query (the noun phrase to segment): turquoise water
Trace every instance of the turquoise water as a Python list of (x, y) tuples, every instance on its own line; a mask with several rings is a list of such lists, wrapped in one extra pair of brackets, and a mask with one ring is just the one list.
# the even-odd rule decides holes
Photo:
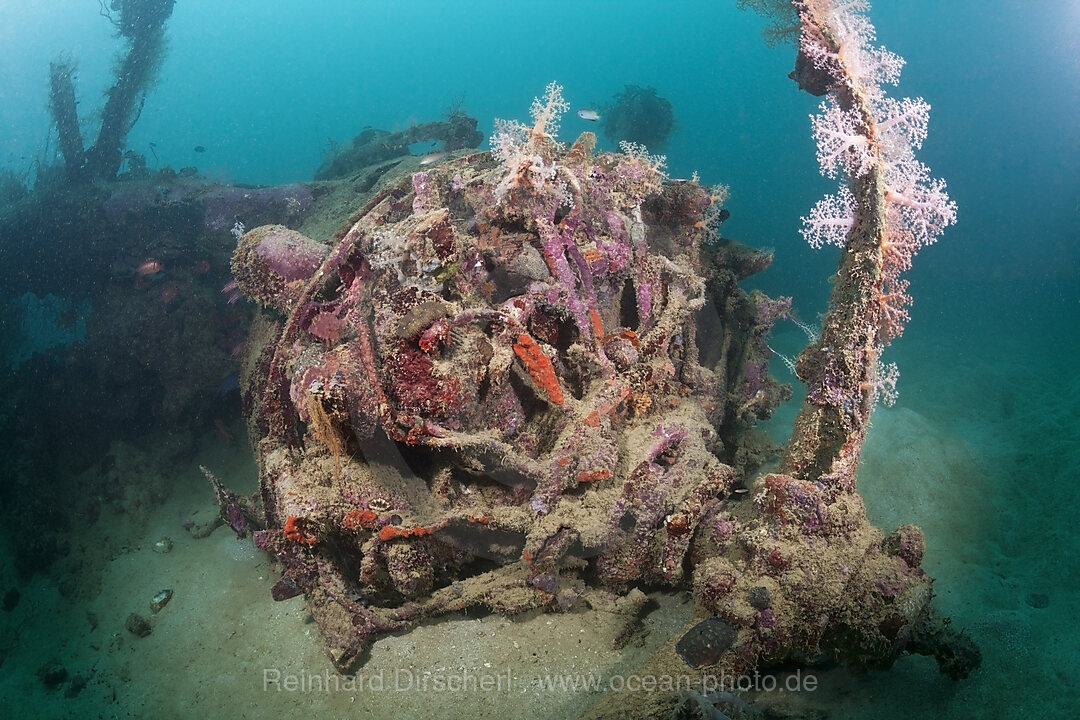
[[(877, 411), (860, 477), (871, 518), (883, 528), (911, 521), (925, 528), (940, 604), (983, 646), (984, 666), (972, 679), (952, 684), (920, 660), (903, 659), (889, 672), (825, 678), (830, 689), (808, 703), (832, 717), (1074, 717), (1080, 714), (1080, 641), (1073, 625), (1080, 586), (1080, 541), (1074, 528), (1080, 501), (1073, 490), (1080, 473), (1080, 383), (1075, 370), (1080, 334), (1080, 4), (1070, 0), (910, 1), (873, 7), (879, 42), (908, 60), (897, 95), (922, 96), (931, 104), (930, 134), (919, 157), (948, 182), (960, 221), (917, 257), (911, 273), (912, 320), (886, 355), (901, 367), (898, 405)], [(670, 176), (731, 185), (725, 236), (776, 251), (775, 264), (752, 282), (770, 294), (792, 295), (804, 320), (823, 311), (837, 251), (809, 249), (798, 235), (799, 219), (833, 183), (818, 176), (808, 118), (818, 104), (790, 82), (791, 46), (767, 47), (760, 34), (765, 21), (726, 2), (258, 2), (179, 0), (167, 27), (168, 51), (127, 146), (146, 156), (151, 167), (197, 165), (201, 174), (226, 182), (273, 185), (310, 180), (330, 144), (345, 144), (366, 125), (393, 130), (435, 119), (457, 102), (490, 134), (495, 117), (526, 120), (530, 100), (555, 79), (574, 108), (602, 106), (628, 84), (651, 86), (672, 103), (678, 125), (665, 149)], [(24, 582), (5, 560), (0, 591), (19, 585), (25, 601), (3, 617), (0, 705), (21, 716), (138, 716), (138, 706), (161, 709), (161, 695), (202, 692), (187, 709), (214, 717), (234, 714), (228, 695), (244, 692), (245, 641), (220, 642), (222, 627), (237, 627), (248, 608), (271, 634), (303, 620), (298, 607), (282, 618), (266, 596), (270, 566), (250, 568), (229, 600), (221, 585), (198, 585), (200, 551), (184, 545), (176, 575), (214, 601), (222, 619), (203, 645), (178, 635), (153, 655), (177, 681), (173, 691), (151, 689), (135, 645), (104, 620), (143, 605), (139, 564), (103, 575), (96, 594), (57, 594), (80, 570), (63, 563)], [(77, 92), (88, 137), (120, 48), (93, 0), (0, 4), (0, 168), (33, 182), (36, 160), (52, 160), (47, 97), (49, 61), (65, 52), (78, 62)], [(117, 525), (114, 535), (130, 534), (131, 555), (163, 533), (178, 535), (176, 516), (206, 503), (200, 477), (188, 488), (163, 479), (130, 506), (167, 508), (137, 526)], [(56, 657), (90, 680), (74, 698), (44, 687), (36, 671)], [(199, 451), (253, 484), (247, 452), (212, 433)], [(797, 329), (780, 327), (773, 346), (794, 355), (803, 340)], [(596, 126), (569, 113), (560, 132), (564, 141)], [(33, 475), (35, 456), (65, 447), (58, 439), (27, 454), (18, 473)], [(243, 697), (269, 713), (282, 699), (252, 691)], [(77, 393), (79, 378), (63, 375), (41, 380)], [(18, 254), (25, 237), (2, 237), (5, 252)], [(235, 406), (223, 424), (234, 434), (242, 432)], [(314, 631), (308, 646), (297, 656), (321, 658)], [(310, 699), (312, 709), (344, 713), (348, 709)], [(102, 618), (101, 629), (87, 630), (86, 613)], [(0, 286), (1, 305), (20, 295)], [(206, 616), (192, 609), (193, 634)]]

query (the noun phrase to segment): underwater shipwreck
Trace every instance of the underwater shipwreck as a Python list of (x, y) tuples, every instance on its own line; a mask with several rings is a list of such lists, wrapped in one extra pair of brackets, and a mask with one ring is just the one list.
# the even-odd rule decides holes
[(256, 228), (241, 237), (232, 265), (240, 291), (266, 309), (256, 321), (243, 378), (244, 398), (262, 483), (257, 504), (221, 491), (223, 516), (282, 562), (274, 598), (304, 595), (339, 670), (356, 670), (373, 639), (429, 617), (478, 605), (509, 614), (533, 608), (568, 609), (586, 598), (640, 607), (643, 588), (680, 588), (692, 594), (699, 620), (655, 656), (659, 667), (722, 668), (731, 675), (780, 663), (838, 661), (859, 667), (887, 667), (903, 652), (934, 655), (946, 675), (962, 678), (978, 663), (978, 650), (931, 609), (931, 579), (920, 569), (925, 545), (920, 529), (907, 525), (885, 534), (870, 526), (855, 487), (855, 470), (872, 408), (896, 380), (878, 361), (884, 345), (901, 330), (903, 282), (898, 276), (931, 229), (951, 223), (952, 205), (909, 151), (925, 122), (921, 106), (884, 98), (869, 63), (890, 59), (874, 50), (849, 47), (852, 2), (822, 14), (827, 3), (798, 4), (803, 38), (795, 78), (823, 95), (823, 169), (850, 176), (839, 198), (818, 205), (820, 225), (845, 247), (824, 330), (798, 359), (797, 373), (809, 392), (777, 471), (754, 477), (770, 447), (753, 427), (789, 395), (768, 373), (766, 335), (790, 303), (740, 289), (738, 281), (768, 266), (769, 256), (718, 237), (719, 192), (663, 176), (662, 159), (629, 142), (617, 153), (596, 153), (591, 132), (565, 147), (556, 140), (559, 115), (568, 108), (555, 83), (532, 106), (532, 125), (500, 121), (490, 153), (466, 154), (386, 184), (326, 244), (279, 225)]
[[(154, 229), (163, 216), (182, 212), (202, 239), (234, 228), (238, 241), (230, 263), (236, 289), (256, 304), (238, 381), (261, 486), (253, 498), (235, 494), (210, 473), (224, 523), (278, 559), (283, 572), (271, 591), (277, 601), (303, 595), (338, 671), (354, 672), (378, 637), (444, 614), (477, 607), (508, 614), (537, 609), (559, 612), (582, 606), (614, 608), (632, 623), (653, 588), (687, 593), (696, 618), (658, 650), (641, 672), (741, 674), (768, 667), (841, 663), (859, 669), (888, 667), (905, 652), (932, 655), (949, 678), (963, 678), (979, 664), (979, 649), (933, 610), (932, 580), (921, 568), (926, 542), (912, 524), (883, 532), (870, 524), (855, 485), (859, 456), (874, 406), (893, 394), (897, 375), (880, 355), (906, 322), (906, 272), (914, 254), (955, 220), (955, 206), (914, 153), (925, 136), (928, 106), (920, 99), (891, 99), (882, 86), (895, 83), (903, 60), (874, 45), (864, 3), (849, 0), (777, 3), (778, 23), (799, 38), (793, 80), (824, 101), (813, 123), (823, 173), (841, 180), (838, 194), (823, 199), (804, 220), (807, 240), (843, 248), (822, 330), (794, 363), (807, 394), (788, 442), (778, 449), (756, 425), (791, 396), (791, 389), (768, 374), (770, 327), (791, 313), (790, 300), (745, 290), (739, 282), (768, 267), (772, 256), (721, 236), (724, 190), (665, 176), (663, 158), (629, 141), (617, 152), (599, 152), (592, 132), (564, 145), (558, 138), (559, 117), (569, 108), (555, 82), (532, 104), (532, 124), (498, 120), (490, 151), (477, 151), (476, 123), (461, 115), (393, 139), (371, 134), (359, 139), (324, 182), (276, 188), (230, 188), (179, 177), (145, 186), (96, 186), (97, 202), (110, 223)], [(122, 136), (84, 152), (75, 119), (67, 118), (69, 174), (117, 173)], [(591, 715), (651, 717), (679, 701), (678, 697), (602, 697)], [(449, 153), (421, 166), (398, 154), (419, 137), (440, 139)], [(54, 111), (64, 139), (65, 67), (55, 68)], [(190, 327), (158, 350), (165, 355), (207, 340)], [(208, 307), (222, 298), (203, 292), (185, 301)], [(186, 253), (171, 236), (157, 254)], [(235, 222), (241, 216), (267, 223), (248, 229)], [(234, 318), (219, 332), (233, 332), (247, 320)], [(178, 397), (176, 415), (194, 412)]]

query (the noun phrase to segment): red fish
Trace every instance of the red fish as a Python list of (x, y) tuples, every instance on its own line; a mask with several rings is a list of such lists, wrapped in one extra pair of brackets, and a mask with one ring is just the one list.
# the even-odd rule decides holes
[(235, 280), (232, 280), (222, 288), (221, 292), (227, 296), (227, 303), (231, 305), (234, 304), (241, 299), (242, 294)]
[(220, 436), (230, 445), (234, 443), (235, 439), (233, 435), (226, 426), (224, 422), (219, 418), (215, 418), (213, 422), (215, 429)]
[(144, 262), (136, 268), (135, 273), (140, 277), (149, 277), (163, 271), (164, 265), (160, 260), (155, 259), (151, 259)]

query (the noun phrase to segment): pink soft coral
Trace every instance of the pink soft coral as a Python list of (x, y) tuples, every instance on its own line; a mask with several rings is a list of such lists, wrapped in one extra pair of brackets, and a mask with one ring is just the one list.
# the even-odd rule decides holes
[(827, 244), (843, 247), (846, 242), (846, 237), (854, 222), (853, 196), (847, 187), (841, 187), (836, 194), (826, 196), (817, 202), (808, 216), (802, 218), (803, 227), (800, 232), (811, 246), (818, 249)]
[(869, 187), (882, 186), (862, 179), (874, 171), (884, 183), (884, 224), (876, 216), (860, 217), (857, 213), (867, 211), (861, 198), (858, 204), (847, 186), (819, 201), (803, 221), (802, 234), (815, 249), (827, 244), (845, 247), (852, 228), (863, 222), (880, 228), (881, 270), (876, 313), (883, 345), (902, 333), (911, 301), (900, 275), (911, 267), (912, 258), (919, 249), (934, 242), (947, 226), (956, 223), (957, 207), (947, 194), (945, 181), (931, 176), (929, 168), (914, 157), (914, 150), (920, 148), (927, 134), (929, 106), (922, 98), (887, 98), (880, 85), (897, 83), (904, 60), (883, 48), (870, 45), (875, 38), (874, 27), (863, 13), (868, 7), (866, 0), (803, 0), (796, 4), (804, 18), (800, 52), (820, 70), (830, 73), (834, 81), (819, 113), (811, 117), (821, 173), (829, 177), (845, 176), (848, 182), (870, 182)]
[(887, 217), (889, 229), (898, 234), (909, 233), (912, 250), (933, 243), (946, 227), (955, 223), (957, 218), (957, 207), (947, 194), (945, 180), (938, 178), (932, 178), (928, 167), (910, 155), (906, 158), (889, 164), (886, 171), (888, 211)]
[(811, 116), (814, 139), (817, 144), (817, 157), (823, 174), (833, 178), (842, 170), (853, 176), (862, 176), (869, 168), (873, 159), (869, 139), (857, 130), (858, 115), (854, 108), (846, 110), (842, 109), (834, 102), (822, 102), (820, 106), (821, 114)]

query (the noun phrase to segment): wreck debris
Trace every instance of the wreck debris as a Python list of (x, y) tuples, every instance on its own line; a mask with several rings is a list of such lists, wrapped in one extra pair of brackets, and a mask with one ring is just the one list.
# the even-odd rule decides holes
[[(703, 214), (713, 198), (696, 182), (663, 183), (662, 160), (633, 145), (625, 153), (593, 155), (591, 133), (565, 152), (550, 136), (564, 107), (556, 85), (533, 107), (533, 127), (503, 122), (498, 164), (487, 153), (448, 160), (388, 186), (367, 203), (332, 249), (274, 226), (258, 228), (242, 237), (232, 263), (238, 286), (267, 309), (251, 345), (243, 391), (258, 458), (267, 529), (255, 534), (256, 544), (277, 555), (286, 571), (272, 593), (278, 599), (304, 593), (338, 667), (353, 668), (375, 636), (430, 616), (479, 604), (509, 613), (533, 607), (570, 608), (586, 590), (586, 580), (626, 593), (636, 585), (684, 586), (693, 567), (691, 543), (734, 484), (760, 464), (765, 446), (750, 428), (787, 396), (787, 389), (760, 371), (769, 352), (762, 338), (778, 314), (764, 295), (744, 293), (717, 253), (703, 251)], [(695, 318), (701, 312), (717, 317), (717, 332), (700, 348)], [(745, 257), (729, 243), (727, 257)], [(710, 417), (725, 427), (722, 440)], [(737, 413), (753, 397), (753, 411)]]
[(477, 148), (484, 138), (477, 128), (477, 121), (459, 109), (449, 111), (445, 120), (418, 124), (401, 131), (391, 132), (367, 127), (353, 139), (350, 145), (333, 153), (325, 160), (315, 174), (315, 180), (327, 180), (346, 177), (360, 170), (408, 156), (410, 144), (434, 141), (441, 142), (441, 152), (429, 154), (419, 161), (421, 166), (436, 162), (449, 153), (468, 148)]
[(167, 536), (163, 536), (157, 540), (152, 547), (154, 552), (160, 554), (166, 554), (172, 551), (173, 547), (173, 541)]
[[(254, 329), (243, 380), (245, 405), (258, 461), (266, 529), (255, 532), (255, 545), (277, 556), (285, 572), (271, 592), (277, 600), (304, 594), (338, 668), (352, 670), (378, 635), (408, 627), (422, 618), (479, 605), (510, 614), (531, 608), (569, 609), (596, 587), (626, 595), (646, 586), (688, 589), (699, 616), (671, 653), (655, 660), (740, 673), (765, 664), (823, 658), (863, 667), (887, 666), (904, 650), (969, 660), (964, 636), (944, 633), (929, 608), (931, 581), (921, 569), (922, 534), (908, 525), (887, 538), (869, 524), (853, 483), (828, 483), (810, 475), (772, 473), (752, 480), (770, 447), (753, 428), (791, 392), (768, 375), (766, 332), (791, 304), (739, 289), (738, 280), (767, 265), (768, 255), (711, 239), (705, 216), (715, 196), (695, 182), (664, 181), (663, 159), (629, 144), (619, 153), (592, 154), (595, 139), (587, 132), (567, 151), (552, 138), (565, 105), (554, 83), (533, 106), (533, 126), (500, 120), (491, 153), (455, 158), (388, 185), (364, 206), (315, 263), (313, 239), (266, 245), (281, 228), (258, 228), (242, 238), (232, 265), (241, 289), (267, 308)], [(292, 275), (266, 260), (279, 247), (297, 247), (297, 264), (311, 271)], [(752, 484), (752, 501), (736, 502), (736, 493)], [(946, 669), (958, 677), (970, 667), (959, 661)]]
[(175, 592), (171, 589), (163, 589), (154, 595), (149, 604), (149, 607), (152, 614), (158, 614), (168, 603), (172, 598)]
[(74, 86), (75, 65), (70, 59), (60, 58), (50, 64), (50, 111), (59, 133), (59, 145), (65, 161), (66, 176), (70, 182), (114, 180), (124, 158), (123, 151), (127, 136), (141, 113), (143, 103), (159, 66), (165, 47), (164, 27), (172, 12), (176, 0), (114, 0), (107, 9), (102, 3), (102, 13), (114, 26), (118, 35), (125, 40), (128, 49), (116, 69), (114, 83), (107, 93), (107, 100), (101, 111), (101, 125), (94, 145), (84, 150), (77, 114)]
[(212, 521), (204, 534), (192, 533), (193, 537), (199, 538), (207, 535), (222, 523), (228, 525), (236, 534), (238, 538), (248, 537), (253, 529), (265, 526), (264, 513), (260, 506), (258, 495), (251, 498), (244, 497), (226, 488), (210, 470), (200, 465), (200, 469), (213, 487), (219, 508), (219, 516)]
[(126, 629), (132, 634), (141, 638), (147, 637), (152, 631), (152, 627), (148, 619), (143, 616), (136, 613), (130, 613), (125, 622)]

